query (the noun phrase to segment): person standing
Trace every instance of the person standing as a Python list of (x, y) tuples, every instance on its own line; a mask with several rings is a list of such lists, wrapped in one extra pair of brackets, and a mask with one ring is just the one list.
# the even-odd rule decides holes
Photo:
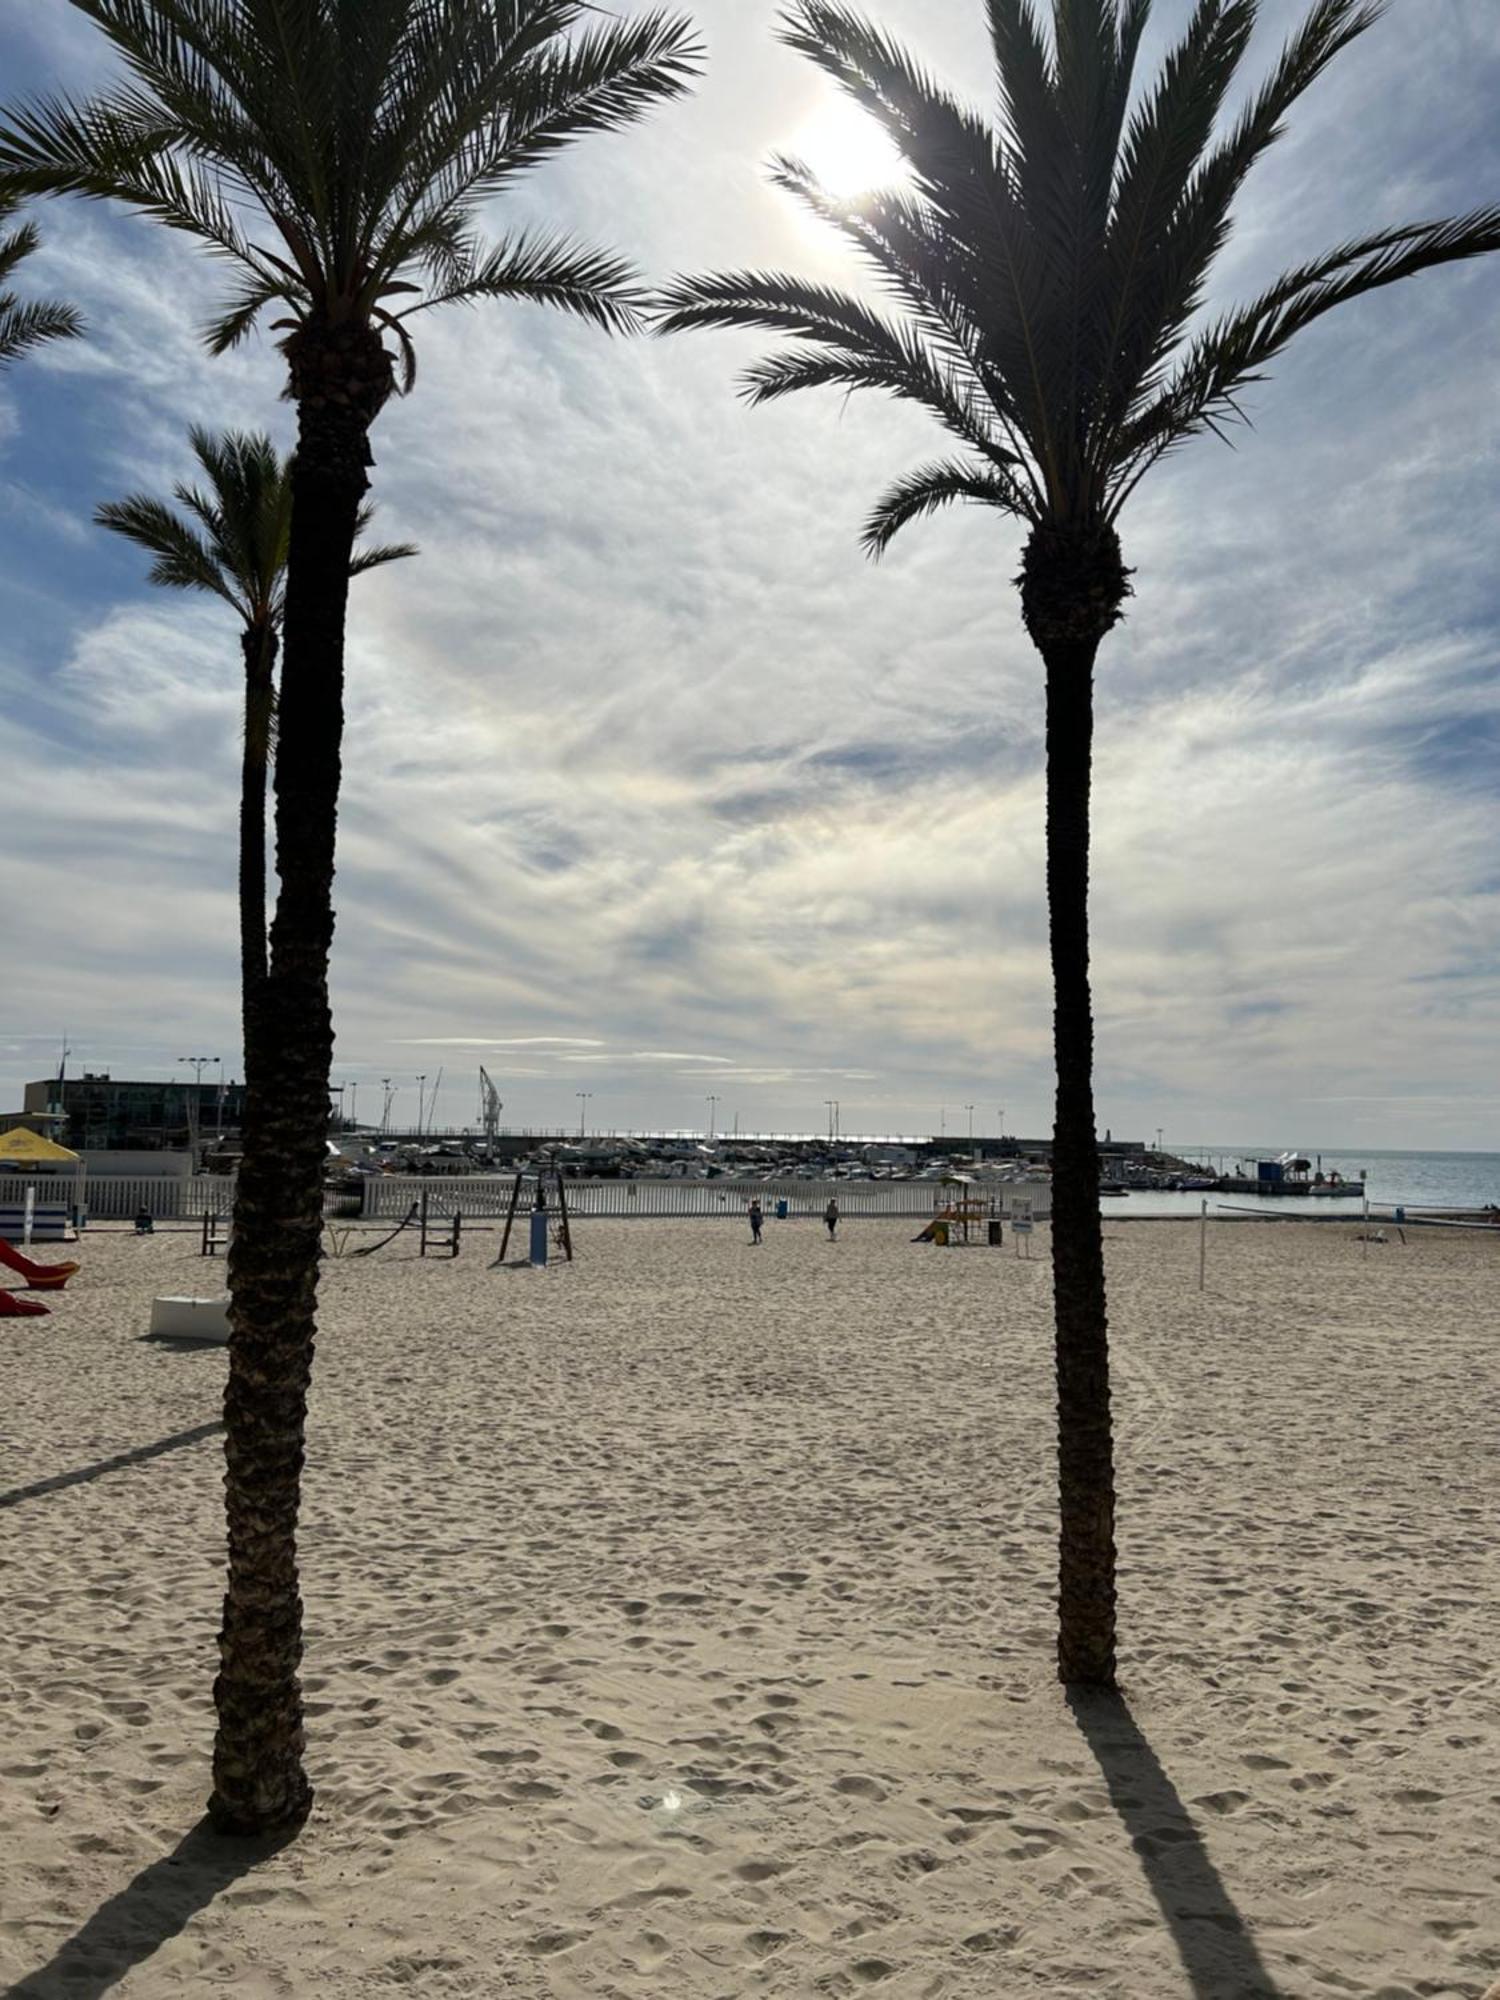
[(836, 1232), (840, 1217), (839, 1207), (836, 1197), (830, 1197), (824, 1212), (824, 1221), (831, 1242), (836, 1239)]
[(763, 1213), (759, 1198), (752, 1198), (748, 1211), (752, 1244), (759, 1245), (762, 1239)]

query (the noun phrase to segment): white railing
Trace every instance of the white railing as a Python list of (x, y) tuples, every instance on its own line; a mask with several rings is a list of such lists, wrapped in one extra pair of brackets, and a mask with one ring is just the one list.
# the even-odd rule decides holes
[[(996, 1214), (1008, 1214), (1012, 1187), (955, 1189), (924, 1181), (872, 1183), (803, 1180), (567, 1179), (563, 1183), (569, 1211), (581, 1217), (743, 1216), (751, 1198), (758, 1198), (769, 1217), (784, 1200), (789, 1216), (821, 1215), (829, 1199), (836, 1198), (843, 1217), (929, 1217), (960, 1197), (994, 1203)], [(460, 1179), (417, 1176), (369, 1176), (364, 1187), (363, 1217), (400, 1219), (426, 1193), (431, 1213), (461, 1211), (466, 1218), (503, 1217), (510, 1205), (514, 1177), (490, 1175)], [(1033, 1195), (1035, 1216), (1044, 1220), (1050, 1206), (1048, 1189), (1036, 1187), (1019, 1190)], [(535, 1185), (528, 1179), (523, 1187), (522, 1206), (529, 1208)], [(555, 1200), (548, 1177), (549, 1206)]]
[(35, 1185), (39, 1204), (79, 1205), (91, 1220), (127, 1220), (144, 1210), (156, 1220), (197, 1219), (214, 1210), (228, 1213), (233, 1203), (235, 1182), (232, 1176), (125, 1176), (61, 1173), (29, 1182), (27, 1177), (9, 1176), (0, 1178), (0, 1205), (24, 1201), (27, 1184)]
[[(1045, 1219), (1051, 1205), (1047, 1187), (974, 1184), (965, 1190), (919, 1180), (879, 1182), (659, 1178), (591, 1179), (568, 1177), (564, 1183), (569, 1209), (581, 1217), (743, 1217), (751, 1198), (758, 1198), (768, 1216), (774, 1217), (781, 1201), (791, 1216), (821, 1215), (829, 1199), (836, 1198), (844, 1217), (929, 1217), (959, 1198), (994, 1203), (994, 1213), (1009, 1215), (1012, 1193), (1031, 1194), (1037, 1219)], [(89, 1221), (128, 1221), (144, 1210), (156, 1221), (196, 1221), (211, 1213), (231, 1216), (236, 1182), (231, 1175), (150, 1177), (61, 1174), (47, 1177), (0, 1176), (0, 1207), (23, 1204), (28, 1185), (35, 1185), (39, 1205), (80, 1205)], [(503, 1218), (510, 1205), (513, 1175), (368, 1177), (362, 1182), (362, 1217), (399, 1220), (425, 1193), (432, 1215), (460, 1212), (468, 1219)], [(335, 1216), (352, 1206), (352, 1196), (328, 1193), (324, 1208)], [(528, 1176), (521, 1200), (529, 1208), (535, 1185)]]
[[(0, 1208), (24, 1203), (27, 1185), (35, 1185), (40, 1206), (81, 1207), (86, 1220), (100, 1222), (128, 1220), (143, 1212), (160, 1222), (201, 1220), (206, 1214), (217, 1213), (227, 1217), (232, 1213), (236, 1184), (234, 1176), (125, 1176), (63, 1173), (30, 1181), (25, 1177), (0, 1176)], [(337, 1196), (325, 1197), (325, 1210), (337, 1212)]]

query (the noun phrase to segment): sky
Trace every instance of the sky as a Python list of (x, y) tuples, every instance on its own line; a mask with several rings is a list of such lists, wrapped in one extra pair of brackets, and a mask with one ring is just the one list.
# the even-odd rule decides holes
[[(418, 388), (378, 420), (373, 485), (381, 537), (417, 542), (421, 557), (354, 585), (333, 975), (337, 1080), (360, 1119), (378, 1118), (387, 1077), (403, 1123), (443, 1071), (436, 1123), (473, 1125), (483, 1062), (516, 1128), (816, 1130), (912, 1134), (1050, 1130), (1050, 998), (1043, 875), (1042, 682), (1013, 591), (1021, 531), (990, 511), (954, 510), (908, 529), (878, 566), (860, 552), (859, 523), (883, 485), (942, 446), (923, 414), (882, 399), (808, 395), (752, 411), (734, 381), (767, 342), (736, 333), (616, 340), (541, 307), (490, 305), (421, 319)], [(1098, 661), (1092, 927), (1100, 1132), (1180, 1143), (1500, 1149), (1500, 565), (1500, 257), (1425, 275), (1331, 315), (1276, 362), (1231, 450), (1205, 439), (1159, 467), (1120, 523), (1136, 592)], [(93, 204), (48, 202), (22, 288), (75, 301), (90, 330), (0, 377), (0, 786), (11, 865), (1, 871), (0, 1111), (58, 1065), (154, 1077), (207, 1053), (238, 1074), (235, 860), (240, 657), (229, 608), (147, 586), (144, 557), (89, 524), (97, 502), (184, 477), (190, 423), (293, 430), (270, 337), (212, 361), (198, 339), (224, 276), (185, 240)], [(698, 0), (708, 67), (693, 97), (553, 160), (489, 219), (542, 221), (626, 252), (655, 280), (679, 270), (774, 265), (864, 288), (860, 271), (764, 177), (773, 150), (802, 151), (833, 178), (872, 171), (867, 139), (808, 62), (777, 44), (772, 0)], [(1491, 0), (1399, 0), (1306, 98), (1242, 199), (1209, 303), (1227, 306), (1294, 262), (1352, 234), (1500, 199), (1500, 11)], [(0, 12), (0, 99), (98, 79), (101, 37), (63, 0)], [(965, 96), (991, 104), (981, 0), (872, 0), (872, 10)], [(1262, 75), (1303, 7), (1266, 0), (1246, 79)], [(1158, 0), (1143, 75), (1187, 19), (1187, 0)]]

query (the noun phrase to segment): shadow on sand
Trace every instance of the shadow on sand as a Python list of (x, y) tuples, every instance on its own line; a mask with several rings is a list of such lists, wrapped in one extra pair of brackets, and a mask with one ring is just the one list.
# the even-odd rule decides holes
[(62, 1943), (48, 1962), (7, 1989), (2, 2000), (97, 2000), (181, 1931), (226, 1888), (276, 1854), (291, 1836), (249, 1840), (224, 1837), (213, 1830), (206, 1818), (198, 1823), (171, 1853), (148, 1865), (121, 1891), (100, 1907), (73, 1936)]
[(0, 1510), (67, 1489), (124, 1468), (144, 1463), (167, 1453), (202, 1441), (223, 1431), (223, 1421), (216, 1420), (101, 1461), (18, 1488), (0, 1494)]
[(1115, 1695), (1070, 1691), (1068, 1704), (1101, 1770), (1113, 1806), (1124, 1825), (1197, 2000), (1284, 2000), (1210, 1857), (1199, 1830), (1123, 1698)]

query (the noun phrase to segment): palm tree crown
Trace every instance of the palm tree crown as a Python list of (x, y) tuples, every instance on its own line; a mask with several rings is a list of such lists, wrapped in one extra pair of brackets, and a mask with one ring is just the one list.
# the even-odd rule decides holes
[[(215, 434), (195, 426), (190, 433), (191, 446), (207, 481), (207, 490), (180, 481), (173, 490), (181, 512), (144, 493), (99, 506), (94, 520), (145, 549), (155, 558), (148, 580), (157, 585), (212, 593), (232, 605), (247, 629), (278, 628), (282, 618), (292, 510), (292, 457), (283, 457), (265, 434), (230, 432)], [(357, 549), (350, 567), (351, 576), (416, 553), (414, 545), (400, 544)], [(365, 505), (358, 515), (358, 532), (366, 532), (374, 509)]]
[(687, 89), (699, 55), (686, 20), (658, 12), (627, 22), (601, 21), (583, 0), (171, 0), (70, 0), (100, 26), (122, 58), (127, 78), (83, 103), (59, 96), (35, 101), (0, 118), (0, 186), (18, 193), (70, 193), (120, 201), (200, 240), (240, 270), (237, 288), (208, 333), (215, 353), (242, 339), (267, 305), (281, 304), (284, 326), (385, 327), (400, 343), (406, 387), (416, 364), (405, 321), (436, 305), (496, 296), (544, 300), (616, 329), (634, 325), (642, 299), (630, 266), (615, 256), (523, 228), (488, 246), (474, 228), (480, 204), (580, 134), (626, 126), (644, 110)]
[(1292, 270), (1256, 298), (1193, 332), (1212, 264), (1227, 240), (1232, 205), (1250, 169), (1281, 133), (1286, 112), (1340, 52), (1378, 19), (1382, 0), (1317, 0), (1264, 82), (1225, 130), (1220, 117), (1252, 36), (1259, 0), (1196, 0), (1185, 32), (1146, 91), (1133, 92), (1135, 65), (1152, 0), (1053, 0), (1050, 36), (1032, 0), (985, 0), (1001, 91), (999, 130), (944, 90), (902, 47), (835, 0), (801, 0), (783, 15), (783, 40), (812, 59), (885, 128), (911, 168), (910, 186), (843, 202), (832, 197), (803, 162), (779, 156), (772, 177), (863, 252), (902, 312), (891, 316), (844, 292), (779, 274), (738, 272), (681, 279), (664, 296), (657, 321), (663, 330), (729, 325), (782, 331), (798, 343), (751, 368), (745, 391), (757, 403), (817, 385), (881, 389), (927, 407), (964, 448), (962, 457), (922, 466), (886, 493), (865, 525), (865, 545), (877, 556), (905, 522), (954, 500), (975, 500), (1043, 527), (1112, 523), (1146, 469), (1177, 444), (1239, 415), (1238, 396), (1297, 332), (1338, 305), (1424, 268), (1500, 248), (1500, 207), (1352, 239)]
[(48, 301), (22, 302), (7, 287), (14, 270), (38, 247), (39, 235), (32, 223), (13, 224), (20, 197), (13, 193), (0, 193), (0, 368), (44, 342), (81, 335), (83, 328), (81, 318), (72, 306)]

